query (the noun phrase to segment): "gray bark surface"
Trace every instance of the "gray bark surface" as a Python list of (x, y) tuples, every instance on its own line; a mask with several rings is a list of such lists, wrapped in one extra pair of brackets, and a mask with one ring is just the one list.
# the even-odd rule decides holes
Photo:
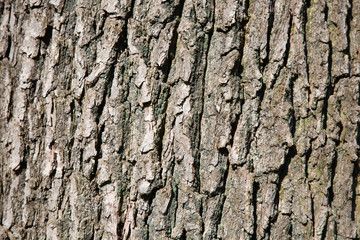
[(179, 239), (360, 239), (360, 0), (136, 0), (0, 0), (0, 239)]

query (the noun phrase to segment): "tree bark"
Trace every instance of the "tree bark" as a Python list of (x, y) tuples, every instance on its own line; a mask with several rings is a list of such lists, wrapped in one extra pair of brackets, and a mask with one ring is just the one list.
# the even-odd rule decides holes
[(0, 0), (0, 239), (294, 239), (360, 239), (360, 0), (172, 0), (49, 0)]

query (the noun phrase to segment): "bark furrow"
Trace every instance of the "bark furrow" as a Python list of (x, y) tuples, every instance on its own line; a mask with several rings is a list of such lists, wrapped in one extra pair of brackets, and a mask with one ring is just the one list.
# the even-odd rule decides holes
[(192, 0), (127, 0), (119, 1), (97, 0), (1, 0), (0, 8), (0, 239), (283, 239), (360, 239), (360, 0), (225, 0), (196, 1)]

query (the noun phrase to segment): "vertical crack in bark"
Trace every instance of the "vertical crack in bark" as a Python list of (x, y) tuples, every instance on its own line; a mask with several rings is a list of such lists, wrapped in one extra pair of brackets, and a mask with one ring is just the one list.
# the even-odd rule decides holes
[(314, 239), (315, 233), (315, 218), (314, 201), (314, 197), (312, 191), (312, 186), (309, 179), (309, 162), (312, 152), (312, 141), (311, 139), (309, 146), (310, 144), (310, 148), (305, 154), (305, 176), (306, 182), (309, 188), (310, 198), (310, 202), (311, 220), (312, 236)]
[[(162, 160), (163, 148), (164, 143), (163, 143), (166, 132), (166, 121), (167, 117), (166, 112), (168, 105), (168, 100), (171, 94), (167, 93), (167, 96), (165, 100), (165, 105), (163, 109), (163, 112), (164, 116), (162, 117), (160, 126), (158, 132), (158, 140), (156, 145), (157, 147), (159, 161), (161, 164)], [(162, 174), (163, 168), (161, 168), (160, 171), (159, 175), (161, 178)], [(161, 183), (164, 185), (167, 183)], [(168, 90), (167, 92), (169, 92)]]
[(186, 240), (187, 238), (187, 233), (185, 229), (183, 229), (182, 233), (179, 239), (180, 240)]
[(39, 38), (46, 46), (47, 48), (49, 45), (52, 37), (53, 31), (53, 27), (52, 25), (48, 25), (45, 31), (45, 35), (44, 36)]
[(325, 226), (323, 228), (321, 236), (321, 240), (326, 240), (326, 238), (329, 222), (329, 216), (327, 216), (326, 219)]
[[(357, 191), (360, 178), (360, 163), (359, 159), (360, 155), (360, 150), (357, 150), (357, 153), (358, 159), (353, 163), (354, 165), (352, 176), (352, 184), (351, 189), (352, 187), (352, 199), (351, 203), (352, 209), (351, 214), (351, 218), (354, 222), (357, 218), (358, 217), (354, 214), (358, 211), (356, 211), (359, 206), (357, 206), (357, 197), (359, 197)], [(360, 145), (360, 124), (358, 121), (356, 129), (357, 134), (356, 137), (356, 141), (358, 148)], [(359, 234), (360, 236), (360, 233), (358, 233)]]
[[(179, 189), (173, 179), (172, 181), (171, 179), (172, 183), (172, 191), (174, 194), (174, 199), (173, 197), (174, 203), (173, 213), (174, 214), (170, 215), (170, 235), (176, 224), (177, 214), (177, 212), (179, 208), (179, 200), (178, 202), (179, 196)], [(174, 218), (171, 218), (172, 217)]]
[(163, 82), (167, 82), (171, 68), (177, 52), (177, 46), (179, 34), (178, 33), (178, 27), (180, 23), (182, 17), (185, 0), (181, 0), (179, 4), (176, 7), (175, 5), (174, 16), (176, 23), (173, 30), (173, 35), (170, 44), (167, 58), (163, 65), (162, 70), (164, 74), (165, 78), (164, 76)]
[[(308, 11), (311, 5), (310, 0), (305, 0), (305, 6), (303, 10), (304, 19), (303, 26), (304, 44), (305, 65), (306, 71), (306, 78), (308, 85), (310, 82), (309, 63), (308, 60), (308, 46), (307, 33), (308, 15)], [(309, 97), (311, 94), (311, 88), (309, 87), (307, 87)]]
[(13, 116), (13, 102), (14, 92), (12, 84), (13, 84), (11, 80), (11, 84), (9, 92), (9, 96), (8, 101), (9, 101), (6, 107), (7, 111), (6, 117), (7, 123), (9, 123)]
[[(288, 150), (288, 152), (285, 156), (285, 161), (283, 165), (281, 166), (280, 167), (278, 171), (279, 179), (277, 185), (277, 190), (275, 198), (274, 204), (277, 210), (277, 214), (275, 215), (274, 219), (270, 219), (270, 222), (275, 223), (278, 218), (279, 212), (278, 212), (280, 200), (280, 193), (282, 189), (282, 183), (286, 176), (288, 176), (289, 166), (291, 161), (297, 154), (297, 150), (295, 145), (293, 146), (291, 146)], [(270, 223), (268, 229), (269, 235), (270, 233)]]
[[(319, 239), (343, 237), (358, 239), (360, 233), (350, 232), (352, 227), (359, 230), (359, 186), (360, 172), (359, 159), (360, 129), (356, 114), (360, 99), (348, 98), (348, 81), (357, 85), (355, 53), (357, 5), (355, 1), (320, 2), (312, 0), (291, 1), (289, 16), (287, 3), (271, 0), (266, 2), (243, 0), (245, 11), (254, 5), (258, 5), (257, 13), (250, 22), (255, 24), (249, 27), (246, 19), (236, 22), (237, 10), (228, 5), (234, 1), (199, 4), (180, 0), (163, 8), (154, 5), (162, 3), (131, 0), (113, 4), (107, 1), (53, 1), (49, 4), (34, 0), (22, 7), (19, 1), (0, 3), (1, 30), (6, 34), (0, 33), (0, 75), (9, 73), (9, 81), (0, 86), (6, 93), (0, 108), (5, 110), (0, 121), (1, 169), (0, 194), (0, 238), (65, 238), (71, 234), (91, 239), (108, 238), (100, 221), (108, 217), (106, 208), (97, 209), (107, 203), (122, 219), (114, 220), (115, 226), (111, 233), (116, 238), (151, 239), (154, 226), (154, 240), (159, 239), (158, 231), (170, 238), (186, 239), (208, 233), (210, 237), (230, 238), (226, 230), (235, 229), (233, 236), (274, 239), (279, 236), (301, 238), (303, 231)], [(162, 175), (167, 170), (168, 179), (145, 196), (130, 196), (130, 179), (137, 179), (137, 169), (123, 159), (134, 154), (141, 139), (141, 126), (135, 132), (128, 126), (144, 122), (142, 113), (135, 112), (138, 96), (132, 82), (137, 70), (131, 54), (132, 43), (142, 54), (153, 53), (152, 58), (166, 58), (164, 65), (150, 73), (147, 65), (146, 81), (156, 93), (151, 95), (157, 121), (154, 136), (160, 162), (164, 160), (165, 142), (183, 128), (190, 131), (190, 148), (177, 148), (182, 136), (171, 142), (169, 162), (163, 169), (155, 154), (150, 156), (144, 171)], [(230, 87), (225, 123), (226, 134), (230, 135), (226, 147), (214, 147), (211, 152), (217, 154), (223, 165), (214, 164), (219, 186), (211, 196), (200, 193), (199, 166), (202, 144), (212, 137), (206, 132), (207, 106), (212, 107), (206, 95), (219, 76), (210, 65), (222, 45), (240, 53), (230, 77), (241, 80)], [(256, 171), (256, 176), (242, 168), (249, 176), (230, 179), (239, 172), (239, 166), (228, 161), (229, 147), (236, 146), (235, 135), (240, 134), (245, 142), (239, 151), (244, 158), (246, 147), (255, 155), (263, 150), (260, 142), (267, 132), (261, 132), (268, 122), (277, 120), (276, 113), (283, 108), (269, 104), (277, 100), (265, 83), (267, 71), (274, 62), (279, 69), (274, 78), (282, 77), (284, 72), (292, 74), (287, 81), (269, 85), (286, 89), (285, 106), (289, 110), (284, 123), (289, 125), (294, 144), (288, 147), (284, 162), (277, 171), (272, 172), (273, 180)], [(194, 119), (180, 123), (180, 128), (165, 125), (177, 114), (170, 107), (171, 86), (167, 83), (172, 76), (178, 77), (184, 69), (190, 71), (191, 82), (184, 83), (190, 92), (190, 114), (185, 116)], [(107, 42), (112, 49), (105, 68), (95, 83), (79, 89), (68, 79), (76, 76), (80, 79), (87, 77), (99, 58), (101, 43), (109, 26), (114, 42)], [(110, 203), (112, 195), (105, 201), (108, 187), (97, 188), (97, 169), (102, 169), (102, 157), (106, 162), (111, 179), (104, 182), (118, 184), (119, 193), (111, 192), (118, 203)], [(146, 43), (149, 23), (155, 32), (167, 30), (172, 39), (158, 37), (160, 49), (163, 39), (169, 49), (160, 56)], [(180, 151), (191, 151), (193, 166), (184, 165), (174, 171), (174, 157), (181, 155)], [(195, 188), (181, 188), (183, 172), (188, 166), (195, 177)], [(225, 11), (225, 15), (219, 17), (224, 24), (235, 28), (213, 33), (217, 10)], [(276, 46), (270, 42), (281, 43), (282, 56), (276, 64), (271, 53)], [(192, 231), (193, 217), (188, 215), (199, 215), (212, 221), (207, 226), (205, 220)], [(246, 85), (242, 85), (242, 74), (250, 62), (256, 66), (249, 68)], [(120, 22), (121, 29), (113, 29), (107, 17)], [(106, 120), (109, 105), (115, 112), (120, 115)], [(239, 89), (250, 94), (236, 98), (233, 93)], [(166, 212), (156, 213), (156, 207), (168, 204)], [(281, 41), (274, 41), (279, 28), (284, 35)], [(50, 109), (46, 102), (53, 97), (56, 108)], [(172, 13), (170, 17), (161, 18), (170, 5)], [(13, 172), (10, 165), (15, 159), (21, 159)], [(155, 214), (163, 214), (160, 221), (150, 222)], [(196, 191), (196, 202), (185, 199)], [(178, 29), (182, 17), (190, 22), (184, 22), (184, 29)], [(86, 123), (90, 123), (91, 131), (85, 138)], [(131, 233), (123, 236), (121, 231), (129, 226)], [(105, 14), (100, 16), (95, 12), (104, 6)], [(220, 228), (226, 217), (227, 225), (223, 233)], [(191, 64), (179, 67), (174, 66), (182, 61)], [(295, 199), (293, 191), (305, 191)], [(158, 190), (165, 186), (170, 189), (164, 194)], [(349, 66), (339, 66), (342, 60), (349, 62)], [(224, 42), (218, 43), (218, 33), (223, 36)], [(214, 125), (223, 124), (222, 119), (217, 118)], [(312, 106), (307, 105), (310, 100), (320, 104)], [(244, 220), (244, 223), (232, 222), (234, 218)], [(342, 187), (342, 174), (348, 174)], [(187, 24), (195, 27), (195, 31), (187, 29)], [(338, 30), (344, 35), (342, 39), (336, 35)], [(343, 165), (350, 155), (355, 158)], [(53, 61), (47, 69), (45, 60)], [(257, 48), (258, 56), (254, 57), (253, 48)], [(35, 26), (30, 35), (28, 25)], [(104, 146), (118, 140), (115, 146)], [(287, 225), (278, 236), (282, 224)], [(354, 108), (345, 106), (354, 101)], [(206, 204), (213, 204), (210, 213)], [(34, 61), (36, 68), (26, 64)], [(92, 103), (96, 107), (86, 112)], [(44, 232), (32, 231), (43, 227)], [(88, 175), (89, 158), (92, 165)], [(241, 113), (248, 116), (243, 122)], [(249, 55), (242, 54), (249, 47)], [(252, 70), (256, 71), (256, 77), (252, 78)], [(181, 46), (177, 44), (181, 33)], [(244, 30), (247, 34), (246, 48)], [(131, 19), (140, 19), (135, 24)], [(174, 59), (185, 56), (178, 62)], [(80, 48), (80, 37), (84, 46)], [(111, 130), (109, 124), (118, 129)], [(207, 31), (202, 32), (205, 23)], [(272, 182), (264, 182), (263, 177)], [(181, 89), (176, 93), (182, 95)]]
[(332, 52), (333, 54), (332, 43), (330, 39), (328, 44), (329, 48), (328, 63), (328, 74), (329, 82), (326, 87), (326, 97), (324, 100), (324, 105), (322, 110), (323, 116), (323, 128), (325, 129), (327, 128), (328, 112), (328, 101), (330, 96), (334, 93), (335, 83), (336, 79), (332, 77), (331, 70), (332, 72)]
[[(178, 27), (180, 23), (183, 12), (184, 5), (186, 0), (184, 0), (179, 3), (174, 12), (174, 15), (176, 23), (173, 30), (173, 35), (170, 44), (167, 58), (164, 64), (163, 72), (165, 77), (164, 76), (163, 82), (166, 83), (168, 79), (171, 69), (177, 50), (178, 37), (179, 37), (178, 31)], [(170, 96), (170, 90), (168, 85), (165, 86), (166, 89), (165, 92), (166, 96), (164, 100), (164, 106), (160, 106), (162, 109), (161, 113), (165, 115), (162, 116), (160, 128), (158, 132), (158, 144), (157, 142), (159, 159), (160, 163), (162, 161), (163, 141), (165, 135), (166, 127), (168, 100)], [(161, 168), (160, 177), (162, 174), (162, 168)]]
[[(312, 150), (311, 148), (310, 146), (310, 148), (305, 154), (305, 177), (308, 183), (309, 187), (311, 187), (311, 184), (309, 182), (309, 165), (308, 167), (310, 157), (311, 155)], [(311, 142), (310, 141), (310, 145), (311, 147)]]
[[(209, 62), (209, 54), (212, 41), (212, 38), (214, 34), (215, 18), (216, 0), (212, 0), (213, 5), (214, 9), (212, 15), (211, 23), (211, 27), (207, 35), (208, 39), (205, 52), (205, 63), (203, 76), (201, 80), (201, 111), (199, 112), (198, 131), (198, 137), (199, 135), (197, 146), (198, 152), (196, 160), (194, 162), (195, 174), (195, 178), (198, 184), (197, 185), (197, 189), (196, 189), (200, 194), (201, 190), (200, 165), (201, 156), (202, 152), (201, 151), (202, 123), (205, 105), (205, 97), (206, 79)], [(206, 228), (202, 227), (201, 231), (200, 229), (200, 234), (203, 235)], [(201, 219), (204, 219), (203, 215), (203, 211), (202, 210), (199, 214)], [(202, 224), (204, 227), (204, 220)], [(185, 234), (184, 237), (186, 236)]]
[[(231, 128), (230, 133), (230, 147), (233, 147), (233, 143), (236, 131), (237, 131), (239, 121), (242, 113), (242, 109), (244, 102), (244, 96), (241, 96), (241, 91), (242, 93), (244, 87), (241, 81), (241, 76), (243, 72), (244, 67), (241, 64), (241, 63), (243, 59), (243, 55), (245, 43), (245, 31), (241, 36), (239, 50), (239, 57), (237, 61), (235, 62), (234, 71), (234, 75), (238, 77), (240, 82), (239, 85), (239, 89), (240, 93), (239, 94), (239, 100), (238, 104), (240, 104), (240, 108), (238, 113), (235, 116), (235, 118), (233, 122), (231, 122), (230, 127)], [(248, 5), (248, 1), (246, 1), (245, 4), (245, 9), (244, 11), (247, 15)], [(246, 20), (243, 24), (243, 26), (246, 26), (248, 19), (246, 19)]]
[(84, 160), (83, 161), (84, 149), (82, 148), (80, 148), (79, 164), (79, 170), (82, 171), (83, 170), (83, 166)]
[[(233, 147), (233, 143), (236, 131), (238, 127), (238, 125), (240, 118), (242, 110), (241, 110), (243, 103), (243, 101), (241, 100), (237, 103), (240, 104), (240, 108), (239, 112), (235, 114), (235, 118), (230, 124), (230, 141), (229, 143), (231, 148)], [(239, 88), (240, 92), (241, 90), (241, 85)]]
[[(270, 0), (269, 7), (269, 15), (267, 29), (267, 38), (266, 51), (266, 55), (265, 59), (259, 61), (259, 66), (261, 71), (264, 72), (265, 68), (268, 64), (269, 62), (270, 48), (270, 44), (271, 32), (273, 27), (274, 21), (274, 17), (275, 13), (274, 10), (275, 0)], [(259, 51), (259, 55), (260, 57), (260, 53)]]
[[(95, 147), (96, 151), (96, 155), (94, 159), (95, 160), (93, 170), (91, 174), (90, 175), (90, 179), (88, 180), (92, 181), (96, 176), (96, 174), (98, 166), (98, 161), (102, 156), (102, 151), (101, 147), (102, 143), (102, 135), (105, 129), (105, 124), (101, 124), (97, 134), (97, 138)], [(106, 182), (103, 184), (104, 185)]]
[(259, 188), (259, 183), (258, 183), (255, 178), (253, 182), (252, 197), (253, 215), (253, 233), (251, 237), (251, 240), (256, 240), (257, 238), (257, 196)]
[(296, 80), (298, 77), (298, 75), (294, 75), (296, 76), (291, 76), (289, 80), (289, 87), (288, 85), (289, 90), (288, 97), (291, 107), (290, 112), (291, 110), (291, 113), (289, 117), (289, 126), (292, 138), (294, 139), (296, 131), (296, 119), (294, 105), (294, 84)]
[[(325, 91), (326, 89), (326, 97), (324, 100), (324, 105), (322, 110), (323, 118), (323, 129), (327, 129), (328, 114), (329, 100), (330, 96), (334, 93), (336, 79), (332, 77), (332, 68), (333, 62), (332, 64), (333, 47), (331, 39), (329, 39), (328, 46), (329, 51), (328, 54), (328, 73), (329, 83), (328, 81)], [(330, 173), (331, 175), (330, 186), (328, 190), (328, 203), (331, 209), (332, 203), (334, 199), (334, 193), (333, 189), (334, 185), (334, 180), (336, 172), (337, 160), (338, 154), (336, 149), (334, 149), (335, 153), (332, 159), (331, 158)], [(329, 9), (326, 3), (325, 2), (324, 11), (324, 20), (327, 24), (328, 26), (328, 15)], [(325, 226), (322, 233), (323, 239), (325, 239), (327, 230), (327, 226)], [(328, 216), (326, 221), (326, 225), (328, 221)], [(336, 147), (337, 147), (339, 143), (336, 143)]]
[(293, 15), (290, 13), (289, 25), (287, 33), (287, 37), (286, 48), (284, 55), (284, 60), (283, 67), (286, 67), (288, 62), (288, 59), (290, 51), (291, 37), (291, 35), (292, 31), (291, 33), (293, 22)]
[[(115, 65), (117, 64), (116, 61), (116, 59), (112, 64), (112, 65), (106, 78), (106, 81), (104, 85), (102, 86), (104, 89), (102, 97), (101, 102), (98, 107), (97, 106), (95, 120), (97, 125), (99, 125), (100, 121), (100, 119), (104, 111), (105, 106), (107, 101), (108, 94), (110, 93), (110, 89), (113, 82), (114, 77)], [(115, 60), (117, 57), (115, 55)]]
[(155, 199), (157, 191), (162, 188), (161, 187), (161, 186), (158, 187), (153, 189), (149, 194), (142, 197), (147, 203), (149, 208), (146, 213), (144, 218), (146, 234), (145, 239), (148, 240), (149, 240), (149, 228), (148, 219), (151, 214), (153, 209), (152, 208), (152, 204), (154, 199)]
[(219, 154), (221, 154), (223, 158), (227, 158), (225, 171), (223, 176), (224, 176), (222, 180), (223, 184), (217, 192), (221, 195), (220, 198), (221, 203), (219, 205), (219, 212), (217, 215), (216, 228), (214, 231), (216, 234), (217, 237), (218, 229), (218, 228), (221, 222), (224, 205), (226, 198), (227, 197), (225, 193), (226, 189), (226, 185), (230, 168), (230, 163), (228, 159), (229, 153), (227, 149), (226, 148), (222, 148), (220, 149), (219, 150)]
[[(336, 148), (335, 150), (335, 154), (332, 160), (330, 168), (331, 173), (330, 186), (328, 190), (328, 205), (330, 208), (331, 209), (333, 207), (332, 202), (333, 204), (335, 194), (334, 193), (334, 181), (336, 170), (337, 164), (337, 160), (338, 154)], [(329, 214), (327, 214), (326, 219), (325, 225), (323, 229), (322, 230), (321, 239), (324, 240), (326, 239), (328, 230), (329, 220)], [(334, 222), (335, 224), (335, 221)]]
[(72, 149), (74, 145), (74, 135), (76, 130), (76, 126), (72, 125), (76, 122), (75, 115), (75, 103), (73, 98), (70, 104), (70, 113), (71, 117), (70, 136), (69, 135), (70, 140), (69, 140), (67, 145), (68, 155), (67, 153), (68, 161), (68, 162), (70, 166), (72, 162), (71, 159), (72, 153)]
[[(9, 60), (10, 60), (10, 56), (12, 44), (12, 40), (11, 35), (10, 33), (7, 42), (8, 40), (8, 44), (7, 49), (4, 56)], [(1, 57), (0, 60), (2, 60)]]
[(92, 228), (92, 232), (90, 238), (92, 239), (90, 240), (95, 240), (96, 239), (95, 236), (95, 227), (93, 224)]
[[(207, 47), (205, 51), (205, 63), (203, 76), (201, 80), (201, 110), (199, 114), (199, 119), (198, 124), (199, 128), (198, 133), (199, 136), (197, 146), (198, 152), (198, 156), (195, 163), (193, 163), (197, 166), (195, 171), (197, 174), (196, 178), (198, 183), (198, 187), (197, 191), (200, 192), (200, 176), (199, 172), (200, 172), (201, 146), (202, 124), (202, 120), (204, 111), (205, 103), (205, 90), (206, 82), (205, 84), (206, 79), (206, 75), (208, 66), (208, 56), (211, 44), (211, 41), (214, 33), (215, 15), (215, 10), (213, 11), (211, 22), (211, 27), (208, 34), (208, 43), (206, 47)], [(213, 0), (214, 10), (215, 8), (215, 0)]]
[[(257, 114), (257, 120), (259, 123), (253, 128), (253, 132), (251, 137), (250, 135), (250, 140), (248, 146), (247, 145), (248, 150), (246, 156), (244, 157), (247, 157), (250, 151), (251, 146), (254, 141), (256, 137), (257, 132), (260, 127), (261, 121), (259, 121), (262, 108), (263, 101), (265, 96), (266, 87), (261, 78), (261, 82), (262, 86), (261, 87), (256, 93), (257, 98), (259, 99), (256, 110)], [(253, 161), (250, 157), (249, 162), (249, 170), (250, 172), (254, 172), (254, 166)]]
[(116, 53), (112, 64), (107, 76), (105, 84), (103, 85), (104, 91), (102, 96), (102, 100), (100, 104), (97, 108), (96, 114), (95, 118), (96, 124), (99, 127), (97, 131), (95, 147), (96, 151), (96, 155), (94, 158), (94, 165), (92, 173), (90, 175), (90, 179), (88, 180), (92, 181), (95, 178), (98, 166), (98, 161), (102, 156), (102, 151), (101, 147), (102, 143), (102, 135), (105, 129), (105, 123), (100, 123), (100, 119), (103, 113), (105, 106), (106, 106), (107, 98), (110, 93), (110, 89), (113, 83), (115, 67), (117, 63), (118, 50), (117, 52), (115, 49)]
[[(124, 234), (123, 236), (124, 230), (124, 228), (125, 222), (122, 216), (122, 208), (121, 208), (123, 201), (124, 195), (122, 191), (120, 196), (119, 203), (119, 207), (117, 211), (118, 221), (116, 228), (116, 230), (117, 240), (125, 239), (124, 238)], [(100, 208), (99, 213), (98, 223), (99, 222), (100, 222), (102, 212), (102, 208)]]
[(351, 50), (350, 52), (351, 45), (351, 39), (350, 35), (351, 31), (351, 22), (353, 18), (352, 16), (353, 6), (352, 1), (348, 1), (349, 6), (348, 9), (346, 17), (346, 22), (347, 28), (346, 32), (347, 44), (346, 54), (348, 55), (349, 67), (349, 74), (348, 72), (349, 77), (352, 77), (351, 59)]
[(125, 17), (125, 21), (124, 28), (121, 33), (119, 39), (118, 43), (114, 46), (118, 45), (118, 49), (117, 53), (120, 52), (124, 52), (128, 47), (129, 46), (128, 41), (129, 40), (128, 37), (129, 20), (133, 17), (133, 14), (135, 3), (136, 0), (131, 0), (130, 8)]
[(311, 209), (312, 221), (312, 236), (314, 239), (315, 235), (315, 224), (316, 220), (315, 217), (314, 202), (314, 197), (311, 190), (311, 184), (309, 184), (310, 194)]
[[(3, 222), (3, 218), (4, 210), (3, 212), (4, 200), (4, 192), (5, 192), (3, 180), (4, 178), (4, 164), (5, 160), (2, 154), (0, 157), (0, 210), (0, 225), (1, 227)], [(3, 146), (3, 142), (1, 141), (0, 140), (0, 144), (1, 148)], [(3, 128), (2, 122), (0, 120), (0, 127)], [(0, 153), (3, 154), (2, 149)]]
[(327, 24), (328, 26), (328, 13), (329, 11), (328, 6), (326, 2), (324, 2), (324, 13), (323, 11), (324, 15), (324, 20)]

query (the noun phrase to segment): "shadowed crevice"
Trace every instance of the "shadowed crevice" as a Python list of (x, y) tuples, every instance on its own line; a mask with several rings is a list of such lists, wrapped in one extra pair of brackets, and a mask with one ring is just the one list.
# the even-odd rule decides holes
[[(25, 145), (21, 151), (20, 155), (21, 157), (20, 161), (18, 166), (13, 170), (14, 172), (17, 176), (24, 172), (28, 166), (27, 165), (27, 161), (25, 160), (29, 159), (30, 154), (30, 150), (28, 145)], [(24, 143), (22, 138), (22, 140), (21, 139), (23, 145)]]
[[(286, 176), (288, 176), (289, 168), (291, 161), (296, 155), (297, 157), (297, 150), (295, 144), (288, 149), (288, 153), (285, 156), (285, 160), (283, 166), (282, 164), (280, 168), (278, 171), (279, 179), (277, 185), (277, 189), (275, 198), (274, 203), (274, 205), (277, 210), (276, 217), (275, 215), (274, 219), (270, 219), (270, 222), (273, 223), (277, 221), (279, 214), (279, 210), (278, 212), (280, 200), (280, 193), (282, 190), (282, 184)], [(268, 231), (270, 236), (270, 224), (269, 226), (269, 230)]]
[(334, 189), (333, 191), (334, 184), (334, 180), (336, 172), (336, 168), (338, 164), (338, 151), (335, 149), (334, 155), (330, 166), (331, 175), (330, 186), (328, 190), (328, 196), (329, 206), (332, 207), (332, 203), (334, 199)]
[[(5, 57), (9, 59), (10, 61), (10, 56), (12, 44), (12, 40), (11, 35), (10, 33), (7, 40), (8, 42), (8, 44), (7, 49), (5, 53)], [(1, 61), (1, 57), (0, 59)]]
[(285, 94), (285, 97), (289, 102), (291, 106), (290, 113), (288, 117), (288, 122), (291, 134), (293, 138), (295, 137), (296, 127), (296, 120), (294, 106), (294, 84), (298, 78), (298, 75), (294, 75), (292, 76), (291, 76), (288, 82)]
[(255, 179), (253, 183), (252, 196), (252, 200), (253, 212), (253, 233), (251, 237), (251, 240), (256, 240), (257, 238), (257, 203), (257, 197), (259, 189), (259, 184)]
[(173, 59), (174, 61), (177, 51), (178, 44), (177, 46), (179, 36), (178, 29), (180, 22), (182, 17), (185, 0), (183, 0), (175, 7), (174, 14), (173, 12), (174, 17), (175, 25), (173, 29), (173, 35), (171, 39), (169, 48), (168, 55), (162, 67), (162, 71), (164, 75), (163, 82), (167, 82), (171, 68), (173, 64)]
[[(352, 187), (351, 185), (352, 191), (352, 196), (351, 201), (352, 205), (351, 218), (354, 222), (358, 217), (354, 214), (358, 211), (356, 211), (359, 206), (357, 206), (357, 197), (359, 197), (357, 194), (357, 190), (360, 178), (360, 163), (359, 159), (360, 155), (360, 150), (358, 150), (357, 153), (358, 159), (353, 163), (354, 165), (352, 177)], [(356, 131), (357, 133), (356, 138), (356, 142), (359, 147), (360, 143), (360, 124), (358, 121)]]
[(287, 65), (290, 51), (291, 43), (291, 33), (293, 22), (293, 16), (290, 12), (289, 15), (290, 13), (289, 25), (287, 33), (287, 37), (286, 48), (284, 55), (284, 61), (283, 66), (286, 67)]
[(352, 204), (351, 219), (354, 221), (359, 218), (354, 214), (358, 211), (356, 211), (359, 206), (357, 206), (356, 201), (358, 197), (357, 192), (359, 178), (360, 174), (359, 159), (358, 160), (354, 162), (354, 168), (352, 178), (352, 197), (351, 202)]
[[(201, 147), (202, 125), (202, 120), (204, 112), (205, 104), (205, 95), (206, 77), (208, 65), (208, 61), (212, 38), (214, 34), (215, 15), (215, 11), (212, 15), (211, 24), (212, 24), (210, 29), (207, 35), (208, 36), (207, 41), (206, 49), (204, 54), (205, 58), (204, 62), (205, 64), (202, 78), (200, 79), (201, 83), (201, 104), (199, 108), (201, 109), (198, 114), (198, 119), (197, 123), (198, 127), (196, 130), (198, 136), (196, 149), (199, 149), (200, 151), (198, 151), (197, 157), (194, 163), (194, 166), (196, 166), (195, 171), (195, 176), (196, 180), (198, 183), (198, 187), (197, 191), (200, 192), (200, 172), (199, 174), (200, 168), (201, 151)], [(215, 10), (215, 0), (213, 0), (214, 8)]]
[[(102, 135), (105, 129), (105, 124), (102, 124), (100, 127), (99, 132), (98, 130), (97, 137), (95, 147), (96, 151), (96, 155), (94, 161), (95, 159), (93, 170), (90, 175), (90, 181), (94, 179), (96, 176), (97, 171), (98, 167), (98, 161), (101, 157), (102, 159), (102, 151), (101, 147), (102, 143)], [(104, 186), (107, 183), (103, 183)]]
[(52, 36), (53, 28), (51, 25), (48, 25), (46, 29), (45, 34), (44, 36), (39, 39), (48, 47), (50, 44)]
[(347, 42), (348, 42), (347, 47), (345, 51), (345, 54), (347, 54), (349, 58), (349, 77), (352, 77), (352, 74), (351, 59), (352, 61), (350, 48), (351, 46), (351, 39), (350, 35), (351, 31), (351, 23), (353, 19), (353, 5), (352, 1), (350, 1), (348, 2), (349, 6), (346, 17), (346, 24), (347, 28), (346, 32)]
[(327, 214), (325, 225), (323, 228), (321, 236), (321, 240), (326, 240), (326, 238), (329, 222), (329, 217)]
[[(266, 20), (268, 21), (267, 28), (267, 38), (266, 51), (266, 55), (265, 59), (259, 59), (259, 66), (262, 72), (264, 72), (265, 69), (269, 62), (270, 49), (270, 45), (271, 33), (273, 28), (274, 22), (274, 17), (275, 13), (274, 10), (275, 0), (270, 0), (269, 7), (269, 18)], [(260, 53), (259, 56), (260, 58)]]
[(311, 205), (310, 207), (311, 211), (312, 223), (312, 235), (314, 238), (315, 234), (315, 219), (316, 221), (315, 217), (314, 202), (314, 198), (312, 193), (311, 192), (311, 184), (309, 184), (310, 188), (310, 201)]
[[(310, 83), (310, 79), (309, 77), (310, 75), (309, 70), (308, 51), (308, 47), (307, 32), (308, 16), (308, 12), (311, 5), (310, 0), (305, 0), (305, 5), (302, 10), (302, 14), (304, 18), (303, 25), (304, 44), (305, 65), (306, 73), (307, 83)], [(311, 90), (308, 86), (307, 88), (309, 96), (311, 94)]]
[(332, 79), (331, 71), (332, 67), (332, 43), (330, 39), (329, 43), (329, 47), (328, 64), (328, 74), (329, 82), (327, 83), (326, 90), (326, 98), (324, 99), (324, 103), (322, 111), (323, 117), (323, 128), (325, 129), (327, 128), (328, 112), (328, 105), (329, 97), (334, 93), (335, 85), (335, 81), (332, 85), (331, 82), (336, 79)]

